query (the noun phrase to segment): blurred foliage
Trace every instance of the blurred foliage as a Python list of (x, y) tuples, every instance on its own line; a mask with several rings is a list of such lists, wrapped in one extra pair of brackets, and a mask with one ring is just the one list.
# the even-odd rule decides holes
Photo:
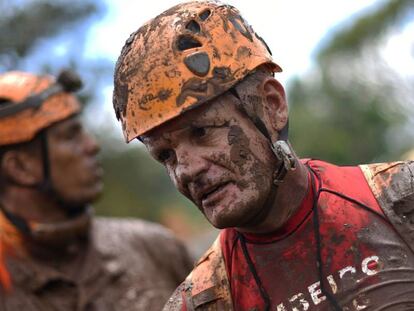
[(373, 12), (365, 15), (355, 20), (349, 28), (336, 32), (335, 35), (328, 44), (319, 51), (318, 56), (319, 60), (332, 57), (339, 53), (340, 54), (347, 53), (354, 54), (358, 52), (369, 44), (375, 45), (377, 41), (382, 39), (389, 31), (405, 22), (412, 17), (414, 2), (411, 0), (390, 0), (388, 1), (384, 1), (382, 6), (381, 6)]
[(112, 77), (112, 66), (109, 60), (103, 59), (88, 59), (84, 54), (85, 44), (87, 40), (87, 29), (105, 12), (105, 8), (100, 1), (88, 0), (0, 0), (0, 50), (0, 72), (11, 70), (26, 70), (38, 73), (49, 73), (56, 74), (62, 67), (71, 68), (79, 73), (86, 82), (86, 88), (80, 94), (81, 101), (85, 103), (98, 99), (100, 95), (97, 91), (104, 83), (108, 84)]
[(0, 0), (0, 9), (3, 13), (0, 17), (0, 67), (3, 70), (10, 70), (20, 68), (22, 63), (29, 57), (42, 40), (50, 40), (70, 27), (83, 21), (88, 17), (97, 12), (98, 9), (94, 2), (82, 1), (67, 2), (59, 1), (48, 1), (44, 0), (34, 1), (14, 1)]
[(350, 26), (341, 28), (323, 42), (317, 53), (317, 67), (303, 77), (298, 77), (291, 82), (288, 92), (290, 107), (291, 140), (294, 147), (300, 156), (318, 158), (341, 164), (354, 164), (373, 161), (393, 160), (400, 156), (402, 152), (413, 146), (413, 131), (404, 130), (414, 109), (414, 81), (407, 81), (386, 64), (379, 53), (381, 46), (392, 32), (413, 19), (414, 1), (408, 0), (384, 2), (373, 11), (369, 11), (355, 20)]

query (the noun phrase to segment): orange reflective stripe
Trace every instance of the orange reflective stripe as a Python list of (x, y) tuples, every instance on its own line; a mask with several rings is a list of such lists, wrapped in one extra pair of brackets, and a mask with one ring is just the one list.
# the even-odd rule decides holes
[(11, 280), (10, 275), (6, 268), (5, 263), (5, 247), (4, 243), (1, 239), (0, 242), (0, 286), (8, 293), (11, 289)]
[(12, 284), (11, 277), (7, 269), (6, 264), (6, 258), (10, 256), (24, 255), (25, 253), (23, 246), (23, 241), (22, 236), (18, 230), (12, 225), (0, 210), (0, 286), (7, 291), (10, 291), (12, 288)]

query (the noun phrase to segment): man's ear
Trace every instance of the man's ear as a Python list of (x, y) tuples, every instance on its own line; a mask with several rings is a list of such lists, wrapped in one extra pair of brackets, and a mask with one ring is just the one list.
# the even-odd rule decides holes
[(288, 110), (286, 98), (285, 91), (282, 85), (275, 79), (271, 76), (264, 78), (260, 85), (260, 89), (263, 97), (263, 104), (266, 112), (264, 117), (267, 127), (273, 130), (272, 133), (272, 139), (275, 139), (273, 131), (278, 132), (283, 129), (287, 122), (288, 118)]
[(33, 186), (40, 183), (42, 176), (41, 163), (36, 155), (30, 155), (30, 154), (22, 150), (9, 150), (4, 153), (1, 159), (0, 168), (4, 177), (13, 183), (24, 186)]

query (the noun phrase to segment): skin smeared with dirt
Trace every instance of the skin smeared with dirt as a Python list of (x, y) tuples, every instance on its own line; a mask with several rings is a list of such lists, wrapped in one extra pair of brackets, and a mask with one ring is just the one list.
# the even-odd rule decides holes
[[(256, 192), (260, 189), (265, 189), (269, 188), (269, 173), (264, 170), (260, 170), (263, 166), (259, 159), (255, 158), (250, 149), (250, 142), (248, 138), (241, 127), (237, 126), (231, 126), (228, 135), (228, 142), (231, 147), (230, 154), (230, 159), (235, 165), (239, 167), (242, 175), (248, 176), (247, 179), (252, 181), (253, 186)], [(243, 180), (242, 180), (236, 184), (241, 190), (246, 189), (249, 185)], [(253, 159), (253, 164), (249, 164), (249, 159)], [(239, 198), (233, 198), (236, 200)]]
[[(187, 112), (186, 114), (140, 137), (154, 158), (164, 164), (169, 175), (179, 191), (192, 200), (211, 223), (218, 228), (237, 227), (247, 223), (251, 228), (262, 225), (256, 222), (256, 217), (267, 201), (273, 183), (273, 173), (276, 168), (277, 161), (271, 151), (268, 140), (260, 133), (250, 119), (236, 107), (237, 98), (229, 94), (225, 94), (208, 104)], [(284, 223), (286, 215), (290, 215), (291, 205), (271, 204), (275, 211), (272, 217), (281, 218), (280, 223)]]
[[(270, 187), (274, 187), (274, 185), (269, 186), (269, 171), (261, 168), (265, 166), (259, 159), (255, 158), (253, 160), (253, 164), (246, 167), (249, 158), (252, 158), (250, 142), (240, 127), (232, 126), (229, 131), (228, 138), (229, 144), (232, 146), (230, 155), (231, 161), (241, 168), (242, 174), (250, 177), (246, 178), (251, 181), (256, 191), (259, 192), (263, 189), (269, 189), (266, 199), (260, 208), (258, 207), (255, 213), (246, 218), (244, 223), (239, 224), (239, 226), (250, 226), (248, 227), (260, 226), (262, 221), (264, 221), (271, 209), (276, 217), (272, 219), (288, 219), (295, 212), (295, 208), (285, 208), (298, 205), (302, 197), (297, 195), (284, 196), (281, 201), (277, 203), (272, 201), (268, 203), (267, 199), (271, 199)], [(258, 139), (257, 142), (263, 150), (268, 150), (269, 147), (266, 141)], [(247, 185), (243, 185), (243, 181), (237, 184), (241, 188), (247, 187)], [(306, 182), (301, 187), (305, 192), (307, 187)], [(236, 203), (241, 198), (234, 198)], [(276, 163), (276, 159), (271, 159), (274, 163)], [(246, 230), (242, 228), (238, 228), (242, 231)], [(279, 222), (282, 225), (284, 221)], [(270, 182), (272, 182), (271, 177)]]
[(230, 153), (230, 157), (231, 161), (235, 163), (237, 166), (241, 167), (241, 174), (245, 174), (243, 167), (245, 165), (248, 158), (249, 148), (249, 142), (247, 138), (242, 129), (238, 126), (231, 126), (228, 135), (228, 142), (231, 147)]

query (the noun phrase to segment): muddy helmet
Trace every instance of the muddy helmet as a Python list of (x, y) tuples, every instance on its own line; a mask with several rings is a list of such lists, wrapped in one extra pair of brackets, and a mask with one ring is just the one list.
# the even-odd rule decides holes
[(122, 50), (115, 69), (114, 107), (117, 118), (121, 121), (125, 138), (127, 142), (176, 117), (188, 110), (196, 107), (224, 93), (260, 66), (267, 66), (271, 72), (277, 72), (282, 70), (272, 59), (270, 51), (263, 39), (257, 35), (234, 7), (215, 1), (193, 1), (174, 6), (145, 24), (130, 36)]
[(0, 74), (0, 146), (10, 145), (27, 142), (31, 140), (40, 132), (44, 129), (55, 123), (63, 120), (77, 113), (81, 110), (81, 106), (78, 100), (71, 92), (78, 90), (81, 86), (81, 82), (78, 76), (72, 72), (66, 70), (61, 72), (56, 81), (52, 76), (40, 76), (25, 72), (14, 71)]

